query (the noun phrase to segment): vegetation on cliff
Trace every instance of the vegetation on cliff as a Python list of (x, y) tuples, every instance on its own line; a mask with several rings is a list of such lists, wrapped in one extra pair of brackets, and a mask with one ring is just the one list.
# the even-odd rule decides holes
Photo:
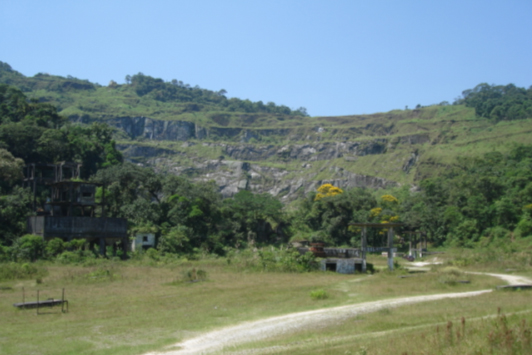
[[(530, 124), (529, 101), (530, 91), (511, 86), (499, 87), (482, 85), (465, 93), (455, 106), (442, 105), (368, 117), (324, 118), (308, 118), (302, 130), (317, 122), (324, 125), (312, 129), (320, 142), (319, 146), (291, 144), (280, 148), (272, 144), (270, 157), (261, 163), (271, 171), (280, 167), (285, 169), (284, 179), (294, 179), (298, 172), (324, 182), (321, 188), (314, 190), (289, 207), (285, 207), (271, 194), (250, 192), (255, 172), (237, 162), (227, 162), (226, 170), (236, 167), (245, 184), (238, 185), (239, 192), (224, 200), (215, 182), (195, 181), (170, 173), (157, 173), (151, 168), (125, 162), (115, 145), (116, 130), (101, 122), (88, 124), (72, 123), (64, 116), (70, 108), (58, 108), (50, 103), (60, 97), (74, 105), (83, 105), (73, 99), (77, 94), (91, 100), (91, 92), (98, 92), (107, 99), (93, 102), (81, 110), (88, 113), (117, 92), (144, 100), (150, 105), (199, 105), (200, 109), (217, 107), (227, 111), (289, 116), (296, 122), (302, 115), (277, 107), (244, 109), (246, 102), (227, 100), (222, 94), (189, 87), (177, 81), (168, 83), (139, 74), (129, 78), (126, 85), (112, 84), (105, 88), (72, 78), (53, 78), (47, 75), (24, 78), (2, 62), (0, 73), (1, 81), (19, 85), (27, 94), (12, 86), (0, 84), (0, 220), (3, 226), (0, 237), (2, 259), (31, 254), (19, 252), (20, 246), (31, 244), (31, 238), (22, 239), (31, 199), (28, 191), (20, 186), (23, 163), (77, 161), (83, 164), (82, 178), (106, 184), (107, 216), (128, 218), (132, 230), (150, 230), (159, 235), (159, 254), (196, 255), (200, 253), (228, 254), (231, 249), (249, 246), (281, 245), (294, 237), (325, 241), (333, 245), (359, 246), (359, 231), (349, 226), (352, 222), (404, 223), (404, 229), (425, 231), (434, 245), (451, 245), (467, 247), (529, 237), (532, 233), (532, 146), (517, 143), (530, 136), (523, 128)], [(415, 165), (419, 188), (411, 190), (409, 185), (397, 185), (378, 192), (362, 188), (337, 188), (332, 177), (344, 177), (355, 172), (368, 172), (366, 176), (409, 176), (409, 182), (415, 181), (410, 170)], [(238, 152), (225, 147), (223, 151), (212, 142), (199, 145), (193, 141), (186, 145), (162, 144), (161, 152), (182, 151), (182, 159), (191, 159), (192, 152), (215, 159), (218, 164), (225, 159), (221, 153), (262, 157), (252, 146)], [(360, 134), (363, 125), (375, 135), (350, 144), (336, 141), (343, 135)], [(497, 151), (487, 151), (502, 136), (492, 129), (507, 132), (517, 144), (500, 146)], [(370, 233), (369, 240), (372, 245), (384, 244), (384, 236), (376, 230)], [(405, 134), (414, 127), (423, 128), (424, 134)], [(76, 247), (69, 245), (60, 252), (38, 254), (55, 256)], [(401, 168), (386, 168), (393, 161), (401, 161)], [(474, 134), (483, 144), (473, 145), (469, 140)], [(38, 205), (42, 205), (48, 196), (35, 197)], [(49, 103), (43, 93), (53, 93)], [(110, 106), (104, 105), (98, 109), (105, 113)], [(259, 134), (252, 139), (264, 139)], [(216, 154), (209, 150), (211, 143)]]

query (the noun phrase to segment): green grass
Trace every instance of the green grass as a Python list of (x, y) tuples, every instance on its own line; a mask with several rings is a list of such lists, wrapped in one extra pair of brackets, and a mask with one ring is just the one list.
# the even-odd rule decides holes
[[(182, 261), (162, 266), (152, 261), (150, 266), (133, 261), (122, 263), (108, 261), (94, 266), (70, 266), (46, 265), (49, 273), (39, 285), (33, 280), (17, 280), (5, 281), (0, 284), (0, 353), (13, 354), (136, 354), (159, 349), (194, 335), (225, 326), (282, 314), (404, 296), (485, 289), (499, 285), (501, 281), (487, 276), (469, 275), (470, 284), (448, 283), (441, 281), (442, 270), (435, 269), (425, 273), (408, 274), (408, 270), (399, 270), (393, 273), (381, 272), (371, 276), (314, 272), (304, 273), (249, 272), (245, 260), (234, 260), (229, 266), (224, 259), (208, 259), (196, 261)], [(353, 349), (354, 334), (376, 331), (396, 331), (399, 325), (411, 327), (442, 322), (457, 316), (474, 317), (493, 313), (493, 307), (500, 306), (509, 311), (519, 311), (530, 309), (529, 305), (509, 297), (528, 294), (498, 292), (491, 295), (478, 297), (474, 300), (440, 301), (383, 311), (374, 316), (368, 315), (316, 331), (312, 329), (274, 339), (271, 343), (280, 344), (291, 343), (297, 339), (319, 341), (329, 344), (330, 333), (338, 335), (340, 349)], [(56, 308), (43, 310), (43, 315), (36, 316), (34, 310), (16, 310), (11, 304), (21, 301), (23, 287), (26, 291), (26, 300), (34, 300), (39, 289), (41, 298), (60, 298), (62, 288), (66, 288), (66, 297), (70, 303), (70, 313), (63, 314)], [(193, 269), (206, 271), (207, 279), (196, 282), (186, 282), (183, 275), (188, 275)], [(385, 264), (386, 258), (372, 255), (369, 260), (381, 269)], [(318, 291), (328, 296), (314, 301), (311, 293)], [(401, 274), (413, 277), (400, 278)], [(264, 343), (250, 345), (261, 347)], [(309, 349), (303, 346), (301, 353)]]
[[(527, 291), (518, 293), (502, 292), (495, 292), (471, 298), (445, 300), (387, 309), (337, 322), (327, 326), (272, 338), (268, 340), (240, 346), (232, 350), (276, 348), (275, 354), (357, 354), (376, 355), (399, 354), (490, 354), (493, 348), (495, 354), (529, 354), (531, 347), (521, 346), (519, 339), (526, 339), (526, 334), (522, 335), (521, 328), (530, 331), (532, 322), (532, 309), (529, 302), (532, 293)], [(505, 343), (507, 333), (501, 334), (501, 321), (497, 315), (500, 305), (507, 318), (508, 329), (513, 330), (513, 340), (510, 346)], [(255, 350), (259, 354), (263, 352)]]

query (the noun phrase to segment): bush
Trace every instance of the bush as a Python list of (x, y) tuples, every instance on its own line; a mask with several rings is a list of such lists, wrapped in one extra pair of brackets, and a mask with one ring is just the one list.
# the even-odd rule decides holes
[(50, 258), (51, 257), (55, 257), (62, 253), (65, 249), (66, 247), (65, 243), (62, 239), (58, 238), (54, 238), (47, 242), (45, 249), (46, 256)]
[(10, 260), (11, 256), (11, 248), (4, 246), (0, 245), (0, 262), (6, 261)]
[(527, 216), (520, 220), (520, 221), (517, 225), (516, 231), (515, 231), (517, 236), (521, 237), (525, 237), (532, 236), (532, 219), (528, 216)]
[(160, 255), (158, 251), (157, 250), (153, 248), (149, 248), (145, 253), (148, 257), (149, 258), (155, 261), (159, 260)]
[(368, 272), (372, 274), (375, 273), (376, 270), (375, 269), (374, 264), (370, 263), (366, 263), (366, 272)]
[(12, 262), (10, 263), (2, 264), (0, 267), (0, 281), (6, 280), (25, 279), (30, 279), (32, 278), (41, 279), (49, 273), (46, 268), (29, 263), (16, 263)]
[(57, 257), (57, 261), (63, 264), (81, 263), (82, 259), (83, 259), (80, 253), (70, 251), (66, 251), (62, 253)]
[(158, 248), (161, 253), (166, 253), (181, 254), (185, 253), (190, 252), (190, 242), (192, 231), (185, 226), (179, 226), (173, 228), (161, 237), (158, 244)]
[(296, 250), (292, 249), (278, 249), (274, 247), (270, 247), (268, 248), (264, 248), (258, 251), (258, 255), (260, 259), (261, 264), (264, 271), (273, 271), (296, 272), (306, 272), (318, 269), (318, 264), (316, 263), (314, 254), (310, 252), (302, 255)]
[(202, 281), (206, 280), (207, 276), (207, 272), (203, 270), (199, 269), (197, 271), (194, 267), (193, 269), (189, 270), (184, 273), (184, 278), (183, 276), (184, 281), (191, 282), (195, 282)]
[(32, 261), (36, 260), (44, 255), (45, 247), (45, 243), (43, 238), (35, 235), (27, 234), (14, 241), (13, 245), (11, 249), (12, 256), (15, 261), (21, 260)]
[(330, 296), (326, 293), (326, 291), (322, 289), (318, 289), (320, 290), (311, 291), (310, 294), (311, 299), (316, 300), (321, 300), (326, 299)]

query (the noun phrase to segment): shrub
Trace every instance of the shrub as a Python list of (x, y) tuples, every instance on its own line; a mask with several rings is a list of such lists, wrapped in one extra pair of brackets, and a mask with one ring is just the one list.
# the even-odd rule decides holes
[(28, 234), (21, 237), (14, 242), (11, 248), (12, 255), (15, 261), (20, 260), (34, 261), (43, 256), (45, 248), (45, 243), (43, 238), (35, 235)]
[(517, 236), (521, 237), (525, 237), (532, 236), (532, 220), (529, 216), (525, 216), (517, 225), (517, 227), (515, 231)]
[(372, 274), (375, 273), (376, 269), (375, 270), (374, 264), (370, 263), (366, 263), (366, 271)]
[(302, 255), (296, 250), (290, 249), (279, 249), (272, 247), (264, 248), (258, 251), (258, 255), (260, 259), (261, 264), (264, 271), (273, 271), (296, 272), (306, 272), (314, 270), (318, 268), (318, 264), (316, 263), (314, 254), (310, 252)]
[(0, 245), (0, 262), (10, 260), (11, 254), (11, 248), (4, 246)]
[(160, 255), (158, 251), (157, 250), (153, 248), (149, 248), (146, 252), (145, 254), (151, 259), (156, 261), (159, 260)]
[(12, 263), (6, 263), (1, 265), (0, 270), (0, 281), (7, 280), (24, 279), (28, 279), (32, 278), (41, 279), (48, 274), (47, 269), (41, 266), (29, 263), (23, 263), (25, 264), (10, 262)]
[(47, 242), (45, 249), (45, 254), (46, 252), (47, 257), (53, 257), (57, 256), (62, 253), (65, 249), (66, 247), (65, 243), (62, 239), (58, 238), (54, 238)]
[(62, 253), (57, 257), (57, 261), (63, 264), (67, 264), (78, 263), (82, 261), (83, 259), (79, 252), (66, 251)]
[(329, 296), (326, 291), (322, 289), (318, 289), (318, 290), (311, 291), (310, 294), (311, 299), (316, 300), (320, 300), (327, 299)]
[(203, 281), (206, 280), (207, 276), (207, 272), (203, 270), (199, 269), (197, 271), (194, 267), (193, 269), (189, 270), (184, 273), (184, 281), (193, 282)]
[(185, 226), (179, 226), (173, 228), (162, 236), (159, 241), (158, 248), (161, 253), (169, 253), (178, 254), (186, 252), (190, 252), (189, 244), (191, 237), (192, 231)]

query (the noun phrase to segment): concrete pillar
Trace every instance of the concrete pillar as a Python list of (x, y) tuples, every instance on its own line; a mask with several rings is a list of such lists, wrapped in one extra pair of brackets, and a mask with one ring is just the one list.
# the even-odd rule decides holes
[(123, 252), (122, 259), (127, 259), (127, 252), (129, 251), (129, 247), (128, 238), (122, 238), (121, 243), (121, 247)]
[(106, 254), (106, 245), (104, 236), (99, 238), (100, 254), (103, 256), (107, 255)]

